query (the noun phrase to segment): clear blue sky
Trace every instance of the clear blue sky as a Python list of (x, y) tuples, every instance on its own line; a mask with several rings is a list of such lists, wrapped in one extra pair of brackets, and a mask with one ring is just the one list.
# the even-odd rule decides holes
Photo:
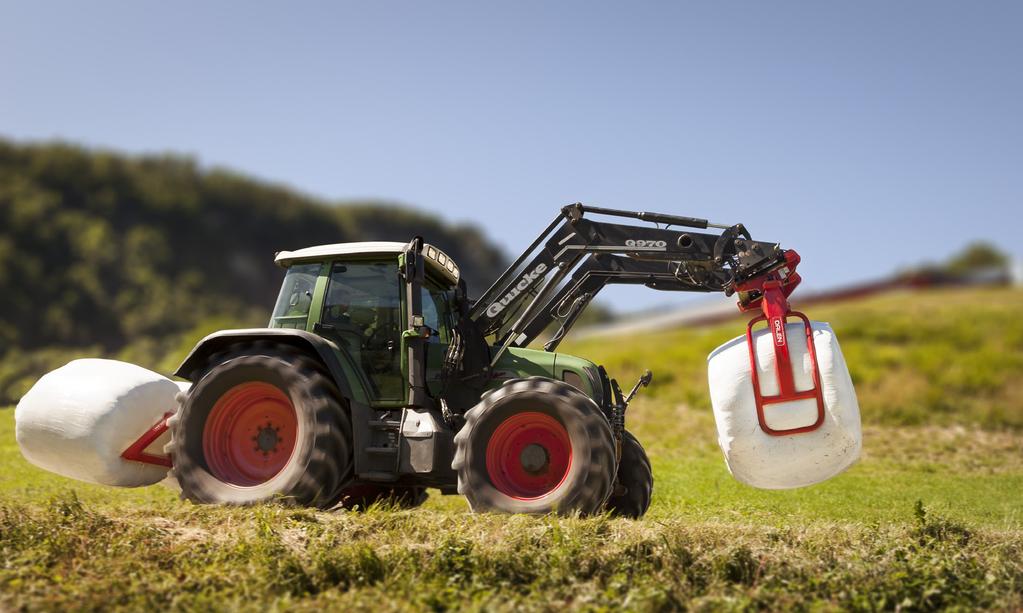
[[(664, 2), (392, 2), (308, 3), (32, 2), (0, 5), (0, 135), (27, 140), (58, 138), (133, 152), (175, 151), (195, 155), (204, 165), (223, 165), (333, 199), (372, 197), (408, 203), (451, 220), (476, 222), (511, 253), (527, 244), (563, 203), (575, 202), (660, 211), (745, 223), (757, 238), (777, 240), (802, 252), (807, 286), (822, 287), (878, 276), (899, 266), (945, 257), (972, 239), (989, 239), (1019, 257), (1023, 212), (1023, 2)], [(636, 290), (613, 294), (616, 308), (627, 309), (669, 301), (669, 296)]]

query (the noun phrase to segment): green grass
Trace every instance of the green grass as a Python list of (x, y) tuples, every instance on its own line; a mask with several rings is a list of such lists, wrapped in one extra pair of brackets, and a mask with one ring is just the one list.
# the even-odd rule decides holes
[[(628, 423), (649, 449), (656, 478), (654, 505), (643, 520), (512, 517), (469, 514), (461, 498), (433, 495), (424, 508), (410, 512), (376, 507), (365, 513), (322, 513), (270, 505), (246, 509), (199, 507), (181, 501), (162, 485), (128, 491), (79, 483), (37, 470), (22, 459), (13, 437), (13, 411), (0, 409), (0, 608), (314, 609), (330, 608), (431, 609), (665, 609), (851, 609), (1018, 608), (1023, 606), (1023, 433), (1020, 428), (1018, 325), (1010, 317), (1022, 304), (1020, 291), (894, 295), (852, 305), (812, 309), (813, 317), (832, 321), (855, 373), (866, 425), (863, 460), (844, 474), (819, 486), (784, 492), (759, 491), (737, 483), (726, 473), (706, 399), (703, 364), (708, 351), (737, 332), (735, 325), (605, 342), (593, 340), (564, 346), (566, 351), (597, 358), (624, 381), (651, 366), (656, 381), (630, 409)], [(882, 353), (918, 382), (901, 396), (878, 363)], [(904, 317), (948, 330), (949, 339), (899, 322)], [(941, 412), (925, 394), (936, 385), (947, 390)], [(985, 389), (954, 383), (988, 377)], [(994, 355), (975, 362), (960, 356)], [(945, 356), (929, 357), (919, 344)], [(935, 419), (920, 419), (918, 409)]]
[(577, 608), (675, 609), (681, 606), (712, 609), (755, 608), (856, 608), (1019, 607), (1023, 549), (1018, 538), (1004, 532), (975, 529), (922, 512), (916, 523), (905, 525), (812, 524), (774, 527), (730, 519), (700, 523), (683, 520), (632, 522), (626, 520), (475, 516), (432, 510), (326, 514), (271, 506), (243, 509), (181, 507), (156, 513), (143, 506), (97, 508), (66, 493), (28, 508), (0, 506), (3, 596), (9, 606), (58, 609), (312, 609), (412, 609), (559, 610), (567, 605)]

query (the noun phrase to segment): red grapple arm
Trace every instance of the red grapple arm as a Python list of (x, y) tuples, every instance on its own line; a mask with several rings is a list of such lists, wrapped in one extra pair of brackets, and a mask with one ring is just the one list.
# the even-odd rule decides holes
[[(773, 436), (791, 435), (817, 430), (823, 423), (825, 414), (820, 375), (810, 322), (803, 313), (792, 311), (787, 299), (802, 280), (795, 270), (800, 261), (799, 255), (793, 249), (784, 252), (784, 263), (765, 274), (737, 285), (740, 311), (747, 312), (760, 309), (762, 314), (754, 318), (748, 323), (746, 335), (751, 365), (752, 383), (760, 427), (766, 433)], [(808, 390), (796, 390), (786, 330), (786, 321), (790, 316), (803, 320), (807, 350), (811, 360), (813, 387)], [(786, 429), (773, 429), (765, 422), (764, 407), (768, 405), (815, 398), (817, 406), (817, 418), (814, 423), (801, 427)], [(766, 320), (773, 342), (776, 359), (776, 372), (779, 394), (765, 397), (761, 391), (753, 333), (753, 326)]]

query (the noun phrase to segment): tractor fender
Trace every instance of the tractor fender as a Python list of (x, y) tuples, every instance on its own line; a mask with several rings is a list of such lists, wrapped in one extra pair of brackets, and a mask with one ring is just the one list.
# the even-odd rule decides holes
[[(290, 346), (318, 358), (327, 370), (343, 396), (352, 403), (366, 403), (368, 386), (365, 382), (358, 380), (360, 370), (346, 350), (320, 336), (304, 330), (284, 328), (254, 328), (250, 329), (224, 330), (213, 333), (199, 341), (174, 373), (175, 376), (191, 380), (196, 377), (212, 355), (226, 350), (232, 345), (262, 341)], [(348, 360), (348, 369), (342, 364), (342, 360)], [(355, 373), (354, 377), (348, 373)]]

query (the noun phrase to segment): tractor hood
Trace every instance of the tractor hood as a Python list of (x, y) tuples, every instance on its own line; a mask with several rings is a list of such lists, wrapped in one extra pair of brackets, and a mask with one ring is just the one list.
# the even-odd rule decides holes
[(548, 352), (541, 350), (510, 347), (502, 355), (495, 367), (494, 376), (498, 383), (503, 380), (536, 376), (542, 376), (564, 381), (574, 386), (594, 400), (598, 405), (602, 405), (602, 387), (598, 366), (590, 361), (570, 354)]

